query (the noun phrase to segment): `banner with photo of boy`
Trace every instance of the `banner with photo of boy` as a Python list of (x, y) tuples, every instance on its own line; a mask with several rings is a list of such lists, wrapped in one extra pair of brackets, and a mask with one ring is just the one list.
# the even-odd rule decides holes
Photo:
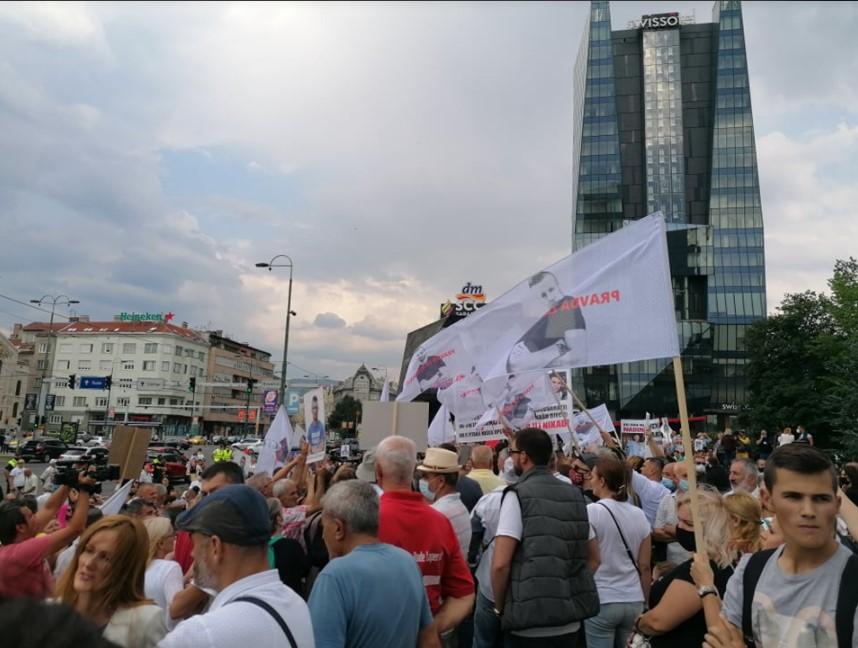
[(600, 239), (530, 277), (468, 317), (443, 330), (422, 344), (410, 359), (398, 400), (409, 401), (428, 389), (443, 390), (475, 373), (483, 379), (482, 389), (492, 382), (490, 392), (502, 391), (509, 376), (540, 370), (604, 365), (679, 356), (679, 348), (667, 251), (665, 220), (659, 213), (639, 220)]
[[(606, 432), (615, 434), (616, 430), (606, 404), (602, 404), (594, 408), (588, 408), (589, 416), (583, 411), (578, 411), (574, 412), (572, 420), (572, 427), (578, 438), (582, 448), (586, 448), (594, 446), (603, 446), (604, 442), (599, 427)], [(594, 418), (598, 426), (593, 422)]]
[(307, 464), (317, 463), (325, 459), (326, 449), (326, 438), (324, 396), (322, 388), (318, 388), (304, 393), (304, 414), (307, 442), (309, 446)]

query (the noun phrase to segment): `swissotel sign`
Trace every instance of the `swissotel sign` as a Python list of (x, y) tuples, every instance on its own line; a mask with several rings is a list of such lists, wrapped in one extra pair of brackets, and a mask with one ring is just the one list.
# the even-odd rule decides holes
[(661, 29), (678, 27), (680, 23), (679, 14), (674, 12), (674, 13), (647, 15), (641, 17), (641, 29)]

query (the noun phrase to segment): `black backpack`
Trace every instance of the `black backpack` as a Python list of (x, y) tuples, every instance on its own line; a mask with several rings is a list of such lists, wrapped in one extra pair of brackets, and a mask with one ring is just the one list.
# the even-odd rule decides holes
[[(858, 555), (853, 553), (849, 558), (842, 572), (836, 606), (835, 620), (838, 648), (852, 648), (853, 643), (854, 619), (855, 612), (858, 607), (858, 589), (855, 585), (858, 580)], [(742, 585), (743, 591), (742, 627), (745, 643), (748, 648), (756, 648), (753, 632), (752, 621), (752, 608), (754, 593), (764, 567), (777, 549), (768, 549), (753, 554), (748, 561), (744, 572)]]
[(323, 568), (329, 561), (329, 555), (323, 537), (323, 529), (321, 521), (322, 511), (320, 510), (310, 515), (307, 519), (304, 531), (304, 537), (307, 554), (308, 559), (311, 567)]

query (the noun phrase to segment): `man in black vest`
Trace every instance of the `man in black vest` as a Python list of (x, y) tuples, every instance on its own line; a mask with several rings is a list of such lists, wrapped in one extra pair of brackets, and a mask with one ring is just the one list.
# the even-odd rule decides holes
[(582, 620), (599, 613), (599, 601), (595, 583), (586, 563), (589, 526), (585, 503), (581, 490), (556, 478), (548, 468), (553, 446), (548, 434), (540, 429), (527, 428), (516, 433), (510, 452), (519, 481), (505, 491), (501, 506), (491, 570), (491, 580), (495, 603), (495, 612), (501, 619), (505, 648), (573, 646)]

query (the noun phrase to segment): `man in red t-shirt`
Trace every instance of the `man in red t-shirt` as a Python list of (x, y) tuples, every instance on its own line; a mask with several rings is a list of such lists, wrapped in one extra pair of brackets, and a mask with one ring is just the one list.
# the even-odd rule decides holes
[(69, 487), (65, 485), (59, 487), (46, 502), (41, 511), (34, 512), (20, 500), (5, 501), (0, 506), (0, 598), (27, 597), (43, 599), (49, 596), (53, 588), (53, 580), (46, 558), (69, 545), (85, 528), (89, 508), (90, 492), (95, 482), (81, 473), (78, 486), (79, 494), (73, 515), (65, 527), (42, 536), (37, 536), (55, 516), (68, 495)]
[(415, 443), (406, 437), (392, 436), (381, 441), (376, 451), (376, 472), (377, 482), (384, 492), (380, 499), (379, 539), (410, 552), (421, 570), (430, 605), (439, 633), (444, 633), (454, 628), (469, 615), (473, 608), (475, 593), (473, 580), (450, 522), (443, 514), (429, 506), (421, 494), (412, 491), (411, 482), (417, 462)]

